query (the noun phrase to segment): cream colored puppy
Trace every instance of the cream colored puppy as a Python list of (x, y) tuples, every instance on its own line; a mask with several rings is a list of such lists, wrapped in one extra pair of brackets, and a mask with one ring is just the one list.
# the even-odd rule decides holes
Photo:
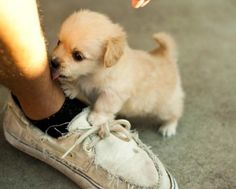
[(66, 19), (62, 25), (59, 35), (59, 41), (53, 53), (51, 62), (53, 75), (54, 79), (58, 78), (66, 95), (72, 98), (76, 97), (81, 99), (92, 105), (92, 110), (88, 119), (92, 125), (99, 125), (104, 123), (113, 118), (117, 113), (127, 116), (143, 116), (150, 115), (162, 120), (163, 124), (160, 128), (160, 132), (165, 136), (170, 136), (175, 134), (178, 121), (182, 114), (184, 93), (183, 92), (176, 62), (177, 59), (176, 54), (175, 44), (172, 38), (168, 35), (164, 33), (158, 33), (153, 36), (159, 46), (151, 52), (131, 49), (128, 45), (126, 39), (126, 35), (122, 28), (117, 24), (112, 23), (110, 19), (103, 15), (98, 13), (86, 10), (82, 10), (73, 14)]

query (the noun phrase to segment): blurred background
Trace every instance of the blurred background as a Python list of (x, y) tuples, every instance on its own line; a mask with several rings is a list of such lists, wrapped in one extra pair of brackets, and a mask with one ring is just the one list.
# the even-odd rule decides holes
[[(133, 128), (137, 128), (140, 134), (140, 138), (148, 145), (152, 146), (152, 149), (166, 166), (175, 176), (181, 189), (236, 189), (236, 55), (236, 1), (232, 0), (180, 0), (176, 1), (166, 0), (152, 0), (146, 7), (137, 10), (131, 8), (129, 0), (59, 0), (55, 1), (39, 0), (45, 34), (48, 44), (49, 53), (57, 42), (57, 33), (63, 20), (74, 11), (81, 9), (89, 9), (107, 14), (112, 20), (122, 25), (127, 32), (130, 46), (134, 48), (146, 50), (152, 49), (155, 45), (151, 37), (154, 32), (167, 31), (176, 39), (179, 49), (179, 66), (186, 95), (184, 116), (179, 124), (177, 136), (168, 139), (162, 138), (158, 133), (156, 128), (147, 122), (143, 121), (134, 121)], [(8, 91), (0, 85), (0, 189), (30, 189), (73, 189), (78, 188), (75, 184), (60, 173), (45, 164), (22, 153), (11, 147), (4, 138), (2, 128), (2, 120)]]

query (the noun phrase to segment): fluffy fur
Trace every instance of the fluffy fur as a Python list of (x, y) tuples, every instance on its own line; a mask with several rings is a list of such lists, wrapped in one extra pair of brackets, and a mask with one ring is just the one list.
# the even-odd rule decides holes
[[(121, 26), (113, 23), (110, 19), (103, 15), (98, 13), (86, 10), (82, 10), (74, 13), (66, 19), (61, 28), (59, 35), (60, 42), (54, 50), (52, 57), (59, 65), (54, 71), (54, 75), (59, 76), (59, 80), (66, 95), (72, 98), (77, 97), (92, 105), (92, 111), (88, 118), (91, 124), (97, 125), (102, 124), (111, 119), (117, 114), (123, 114), (127, 116), (141, 116), (150, 115), (162, 120), (163, 123), (159, 130), (165, 136), (170, 136), (175, 134), (178, 121), (182, 114), (184, 93), (183, 92), (176, 62), (177, 56), (175, 43), (171, 36), (165, 33), (158, 33), (153, 36), (158, 46), (150, 52), (132, 49), (128, 45), (126, 39), (126, 35)], [(74, 60), (72, 53), (76, 50), (82, 54), (83, 60), (79, 61)]]

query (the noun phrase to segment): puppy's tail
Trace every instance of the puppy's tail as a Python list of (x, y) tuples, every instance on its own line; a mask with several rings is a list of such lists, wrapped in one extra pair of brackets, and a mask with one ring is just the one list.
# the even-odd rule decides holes
[(162, 56), (170, 60), (171, 61), (177, 61), (177, 55), (176, 44), (174, 40), (169, 34), (162, 32), (161, 33), (157, 33), (153, 35), (154, 40), (158, 43), (159, 47), (150, 52), (152, 55), (157, 56)]

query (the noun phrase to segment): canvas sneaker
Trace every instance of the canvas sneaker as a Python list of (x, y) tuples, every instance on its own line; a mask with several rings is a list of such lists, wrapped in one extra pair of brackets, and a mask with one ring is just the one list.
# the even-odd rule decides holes
[[(6, 139), (11, 145), (24, 152), (52, 166), (70, 178), (82, 188), (97, 189), (178, 189), (176, 181), (164, 167), (156, 155), (141, 141), (136, 133), (130, 131), (130, 125), (128, 121), (124, 120), (114, 120), (108, 123), (98, 127), (92, 126), (88, 123), (87, 119), (90, 109), (86, 108), (71, 121), (68, 126), (68, 133), (56, 139), (51, 137), (32, 125), (25, 117), (23, 113), (10, 97), (3, 125)], [(53, 127), (59, 127), (59, 125)]]

